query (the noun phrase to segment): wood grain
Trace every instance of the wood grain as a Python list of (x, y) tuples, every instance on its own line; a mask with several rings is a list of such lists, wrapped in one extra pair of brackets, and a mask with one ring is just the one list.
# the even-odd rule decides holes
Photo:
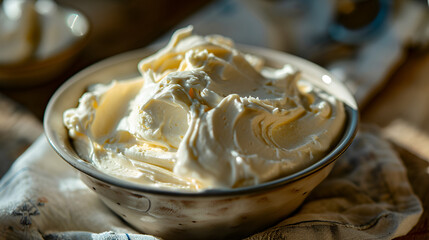
[(362, 112), (362, 121), (374, 123), (382, 127), (385, 127), (397, 119), (402, 119), (408, 122), (429, 136), (429, 52), (411, 53), (405, 62), (392, 76), (388, 83), (368, 105)]

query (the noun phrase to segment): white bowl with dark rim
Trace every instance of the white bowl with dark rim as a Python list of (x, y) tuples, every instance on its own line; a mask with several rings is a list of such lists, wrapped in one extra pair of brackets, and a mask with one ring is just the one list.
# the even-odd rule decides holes
[(346, 122), (343, 132), (338, 141), (323, 158), (306, 168), (279, 179), (253, 186), (231, 189), (223, 189), (198, 192), (185, 192), (161, 189), (131, 182), (111, 176), (99, 170), (90, 163), (80, 158), (73, 147), (66, 128), (63, 124), (63, 112), (67, 109), (76, 107), (79, 99), (89, 85), (97, 83), (108, 83), (114, 79), (121, 80), (140, 75), (136, 66), (140, 60), (155, 52), (156, 48), (148, 48), (118, 55), (100, 62), (78, 73), (61, 86), (52, 97), (45, 112), (44, 123), (45, 133), (51, 145), (62, 158), (81, 173), (81, 179), (89, 188), (96, 192), (102, 201), (119, 216), (141, 232), (168, 239), (186, 239), (195, 238), (212, 239), (244, 237), (273, 225), (286, 217), (299, 207), (312, 190), (330, 173), (335, 161), (350, 145), (356, 133), (359, 118), (356, 102), (347, 88), (326, 70), (306, 60), (281, 52), (256, 47), (240, 46), (243, 51), (257, 55), (267, 60), (268, 65), (278, 67), (288, 63), (302, 71), (302, 77), (331, 94), (344, 103), (346, 114)]

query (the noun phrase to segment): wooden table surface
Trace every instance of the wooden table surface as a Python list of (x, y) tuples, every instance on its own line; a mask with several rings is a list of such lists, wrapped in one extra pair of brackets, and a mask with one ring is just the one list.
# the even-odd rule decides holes
[[(90, 43), (84, 50), (76, 63), (60, 76), (46, 84), (29, 88), (12, 89), (0, 88), (0, 176), (4, 174), (12, 163), (42, 132), (41, 122), (46, 104), (57, 87), (75, 72), (103, 58), (125, 51), (143, 47), (191, 13), (209, 1), (201, 1), (193, 0), (194, 4), (184, 5), (177, 4), (169, 7), (165, 4), (174, 4), (175, 1), (159, 1), (155, 7), (170, 9), (161, 15), (156, 15), (154, 11), (138, 8), (142, 4), (137, 4), (137, 0), (129, 0), (130, 4), (126, 7), (112, 0), (104, 1), (103, 10), (96, 11), (101, 1), (91, 1), (91, 4), (81, 4), (83, 0), (60, 0), (59, 2), (73, 6), (85, 6), (82, 11), (87, 13), (94, 26), (100, 25), (92, 35)], [(375, 124), (383, 128), (387, 136), (396, 147), (408, 171), (408, 175), (411, 185), (423, 204), (425, 210), (419, 222), (408, 235), (399, 239), (429, 239), (429, 170), (429, 51), (422, 52), (410, 52), (402, 65), (389, 77), (386, 85), (361, 111), (361, 122)], [(158, 28), (143, 26), (135, 26), (122, 30), (121, 25), (139, 21), (155, 24)], [(108, 19), (109, 27), (101, 27), (99, 17), (112, 16)], [(126, 18), (110, 15), (117, 14), (118, 8), (122, 11), (133, 13)], [(136, 37), (123, 41), (123, 35)], [(161, 21), (169, 16), (168, 21)]]

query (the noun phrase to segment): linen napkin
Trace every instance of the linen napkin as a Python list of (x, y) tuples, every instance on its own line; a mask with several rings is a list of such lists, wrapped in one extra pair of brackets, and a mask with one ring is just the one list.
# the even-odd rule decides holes
[[(322, 239), (389, 239), (406, 234), (417, 222), (422, 212), (422, 208), (418, 199), (413, 193), (406, 176), (406, 171), (399, 158), (386, 141), (380, 137), (375, 129), (362, 129), (352, 145), (342, 157), (338, 159), (330, 175), (309, 196), (299, 210), (275, 226), (249, 237), (249, 239)], [(82, 183), (76, 170), (64, 162), (52, 149), (43, 134), (35, 142), (13, 165), (0, 182), (0, 239), (56, 239), (60, 240), (71, 239), (157, 239), (156, 236), (139, 234), (106, 207), (95, 194)]]
[[(137, 233), (114, 214), (97, 198), (96, 194), (89, 190), (80, 179), (77, 172), (56, 154), (47, 141), (43, 134), (31, 146), (27, 151), (18, 158), (0, 182), (0, 239), (68, 239), (72, 236), (72, 239), (94, 239), (89, 237), (94, 235), (86, 232), (102, 233), (108, 231), (113, 231), (118, 238), (121, 234), (125, 237)], [(111, 233), (99, 235), (97, 239), (112, 239)], [(143, 235), (132, 239), (154, 239)], [(78, 231), (71, 234), (63, 233), (67, 231)], [(50, 232), (58, 232), (50, 236)]]

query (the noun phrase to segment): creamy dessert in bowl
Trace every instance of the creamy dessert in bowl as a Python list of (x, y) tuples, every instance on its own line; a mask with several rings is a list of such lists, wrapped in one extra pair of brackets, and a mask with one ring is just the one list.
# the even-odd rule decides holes
[(275, 51), (243, 46), (235, 47), (231, 40), (220, 36), (194, 36), (191, 27), (176, 31), (167, 46), (145, 59), (146, 50), (118, 56), (93, 66), (76, 75), (57, 91), (48, 105), (44, 121), (46, 134), (54, 148), (65, 160), (82, 172), (82, 180), (95, 191), (108, 206), (126, 221), (143, 232), (166, 238), (216, 238), (248, 235), (274, 223), (297, 208), (313, 188), (327, 176), (335, 160), (349, 145), (356, 131), (358, 114), (355, 101), (346, 88), (323, 69), (302, 59)]

